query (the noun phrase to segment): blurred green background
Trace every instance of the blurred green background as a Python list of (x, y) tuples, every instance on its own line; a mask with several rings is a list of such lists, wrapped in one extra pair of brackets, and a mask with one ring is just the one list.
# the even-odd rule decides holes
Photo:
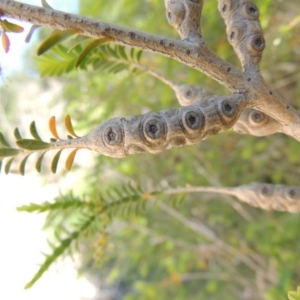
[[(232, 198), (203, 194), (191, 194), (186, 196), (184, 203), (181, 207), (171, 208), (169, 198), (165, 197), (167, 208), (159, 205), (150, 205), (144, 215), (125, 217), (116, 220), (96, 236), (92, 236), (83, 241), (79, 247), (83, 262), (80, 271), (84, 276), (89, 276), (96, 285), (105, 285), (110, 292), (110, 299), (200, 299), (286, 299), (287, 291), (294, 289), (300, 284), (300, 217), (296, 214), (263, 211), (243, 204)], [(226, 132), (210, 138), (194, 146), (176, 148), (157, 155), (141, 154), (119, 159), (107, 158), (91, 152), (92, 161), (86, 165), (73, 166), (78, 176), (74, 185), (73, 193), (95, 197), (104, 190), (132, 181), (138, 183), (148, 190), (165, 187), (220, 185), (225, 186), (235, 186), (256, 181), (276, 184), (299, 185), (300, 176), (299, 143), (290, 138), (279, 134), (262, 138), (239, 135), (233, 132)], [(35, 44), (26, 55), (27, 60), (24, 72), (12, 76), (9, 82), (1, 87), (2, 99), (7, 118), (12, 122), (18, 119), (16, 108), (18, 104), (16, 88), (22, 89), (34, 82), (44, 91), (50, 92), (54, 82), (58, 81), (63, 87), (63, 95), (54, 95), (49, 104), (49, 118), (53, 115), (51, 108), (58, 112), (60, 117), (70, 113), (78, 132), (86, 134), (103, 121), (114, 116), (125, 116), (178, 107), (176, 97), (170, 88), (147, 74), (132, 75), (125, 71), (114, 75), (99, 71), (74, 71), (64, 76), (39, 79), (34, 67)], [(300, 26), (300, 4), (298, 0), (264, 0), (256, 3), (261, 11), (260, 21), (263, 27), (267, 44), (261, 64), (262, 73), (268, 83), (282, 95), (293, 107), (299, 108)], [(155, 0), (140, 1), (122, 0), (112, 2), (103, 0), (82, 0), (78, 6), (81, 15), (168, 36), (177, 37), (176, 33), (166, 21), (163, 1)], [(197, 84), (217, 94), (228, 94), (225, 88), (198, 72), (169, 59), (150, 53), (144, 53), (141, 62), (160, 72), (173, 81), (179, 83)], [(205, 1), (201, 22), (203, 35), (209, 46), (223, 58), (239, 67), (239, 62), (227, 41), (223, 21), (217, 12), (217, 1)], [(50, 234), (68, 219), (77, 218), (79, 214), (70, 210), (60, 212), (48, 219), (46, 227)], [(189, 221), (210, 232), (213, 237), (209, 239), (187, 225)], [(35, 99), (30, 99), (29, 110), (34, 110)], [(42, 30), (39, 37), (45, 38), (50, 30)], [(65, 176), (62, 172), (56, 176), (58, 181)], [(182, 217), (175, 218), (172, 211), (179, 213)], [(60, 191), (65, 195), (69, 191)]]

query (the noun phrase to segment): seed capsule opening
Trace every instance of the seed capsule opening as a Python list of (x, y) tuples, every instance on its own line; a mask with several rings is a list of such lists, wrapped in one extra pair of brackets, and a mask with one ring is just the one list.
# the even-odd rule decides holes
[(142, 139), (146, 142), (147, 146), (150, 147), (157, 145), (162, 145), (160, 144), (165, 143), (167, 135), (167, 125), (164, 119), (160, 114), (154, 113), (151, 112), (144, 115), (141, 121), (140, 126), (140, 131)]
[(298, 188), (291, 187), (287, 189), (286, 192), (287, 197), (292, 200), (300, 200), (300, 189)]
[(108, 127), (104, 132), (104, 141), (109, 145), (113, 146), (121, 144), (122, 140), (122, 134), (119, 129), (111, 126), (112, 127)]
[(265, 186), (262, 187), (260, 191), (262, 196), (266, 196), (267, 197), (272, 195), (273, 193), (273, 188), (270, 186), (265, 185)]
[(164, 130), (163, 131), (164, 127), (158, 120), (151, 120), (145, 124), (145, 132), (149, 138), (156, 139), (158, 138), (163, 134)]
[(265, 41), (262, 35), (258, 34), (254, 36), (252, 40), (252, 44), (251, 42), (253, 48), (257, 51), (263, 51), (265, 47)]
[(269, 120), (269, 117), (262, 112), (254, 110), (249, 114), (249, 122), (254, 126), (260, 126), (264, 124), (267, 124)]
[(258, 18), (259, 16), (259, 11), (257, 7), (252, 3), (247, 3), (246, 2), (245, 7), (247, 14), (251, 16), (252, 17)]
[(227, 35), (229, 43), (233, 45), (234, 46), (236, 46), (244, 39), (246, 31), (247, 31), (247, 23), (243, 21), (238, 21), (232, 26), (228, 26), (226, 30)]
[(204, 128), (205, 122), (205, 117), (201, 111), (200, 110), (190, 106), (191, 107), (183, 107), (178, 110), (178, 118), (179, 124), (183, 132), (186, 136), (187, 138), (194, 139), (198, 138), (200, 139), (202, 135), (202, 129)]
[(187, 126), (191, 129), (195, 130), (200, 128), (201, 126), (201, 119), (199, 115), (195, 112), (188, 112), (185, 117), (185, 119)]
[(233, 101), (225, 100), (222, 103), (222, 111), (227, 117), (231, 117), (235, 114), (236, 110), (236, 105)]
[(218, 8), (220, 12), (221, 13), (223, 18), (226, 18), (230, 16), (230, 15), (235, 9), (238, 4), (238, 1), (228, 0), (222, 0), (224, 1), (219, 1)]

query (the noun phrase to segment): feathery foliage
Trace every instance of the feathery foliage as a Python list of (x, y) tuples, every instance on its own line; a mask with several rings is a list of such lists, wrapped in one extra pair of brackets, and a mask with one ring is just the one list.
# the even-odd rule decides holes
[(84, 239), (90, 236), (96, 236), (95, 233), (104, 228), (116, 218), (125, 217), (130, 214), (134, 214), (138, 215), (145, 212), (147, 201), (154, 196), (157, 196), (162, 193), (158, 191), (148, 192), (144, 192), (142, 188), (138, 185), (134, 186), (130, 183), (121, 187), (116, 187), (96, 196), (93, 198), (85, 197), (84, 200), (70, 195), (57, 197), (54, 202), (45, 202), (41, 204), (31, 204), (18, 207), (18, 211), (31, 213), (35, 212), (39, 213), (48, 212), (48, 221), (55, 212), (69, 211), (64, 218), (64, 222), (54, 229), (56, 238), (55, 245), (49, 243), (52, 249), (52, 254), (45, 255), (45, 259), (32, 279), (26, 284), (25, 288), (30, 288), (43, 274), (51, 265), (55, 261), (67, 251), (73, 251), (74, 245), (76, 241)]
[(111, 73), (117, 73), (126, 70), (132, 73), (132, 74), (141, 72), (141, 70), (135, 66), (135, 62), (140, 62), (143, 51), (132, 48), (119, 45), (111, 45), (112, 39), (107, 38), (93, 39), (80, 35), (76, 35), (70, 42), (68, 46), (61, 43), (65, 40), (76, 33), (73, 31), (60, 31), (55, 30), (40, 46), (37, 52), (41, 57), (35, 58), (36, 62), (36, 69), (40, 71), (41, 76), (60, 76), (78, 68), (85, 70), (89, 68), (96, 70), (105, 71)]

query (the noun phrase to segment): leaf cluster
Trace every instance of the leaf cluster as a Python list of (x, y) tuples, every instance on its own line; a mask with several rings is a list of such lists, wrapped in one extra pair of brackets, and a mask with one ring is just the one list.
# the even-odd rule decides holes
[(114, 41), (108, 38), (92, 39), (81, 35), (77, 35), (71, 39), (68, 45), (62, 44), (66, 39), (76, 34), (75, 30), (69, 30), (63, 31), (55, 30), (49, 37), (44, 40), (37, 50), (37, 54), (42, 56), (41, 57), (36, 58), (36, 67), (40, 72), (41, 76), (60, 76), (78, 68), (85, 70), (89, 68), (96, 70), (104, 71), (115, 74), (124, 70), (128, 70), (132, 74), (140, 72), (135, 63), (140, 61), (143, 51), (119, 45), (110, 45)]
[[(34, 121), (31, 123), (29, 128), (32, 139), (23, 138), (18, 128), (14, 129), (14, 135), (16, 143), (19, 148), (15, 148), (11, 147), (7, 141), (2, 133), (0, 131), (0, 170), (1, 172), (1, 167), (5, 158), (9, 158), (4, 167), (4, 171), (7, 175), (10, 172), (11, 166), (15, 159), (20, 155), (24, 156), (23, 157), (20, 163), (19, 170), (20, 174), (25, 175), (25, 167), (28, 159), (32, 154), (40, 152), (39, 156), (36, 162), (35, 169), (40, 173), (41, 171), (43, 159), (46, 153), (50, 150), (54, 150), (53, 144), (58, 140), (62, 140), (59, 136), (57, 132), (56, 125), (56, 120), (53, 116), (49, 121), (49, 128), (54, 138), (50, 138), (50, 142), (43, 141), (38, 133), (35, 122)], [(78, 138), (78, 135), (74, 131), (70, 116), (68, 114), (65, 118), (65, 127), (69, 134), (68, 139)], [(52, 161), (51, 166), (51, 172), (56, 173), (59, 160), (62, 152), (65, 148), (61, 148), (55, 155)], [(68, 156), (65, 165), (66, 170), (69, 171), (72, 167), (76, 154), (79, 148), (72, 151)]]
[(67, 253), (71, 254), (76, 249), (79, 242), (89, 237), (95, 238), (97, 232), (106, 226), (118, 217), (124, 218), (130, 214), (138, 215), (144, 213), (149, 199), (160, 194), (160, 192), (144, 192), (140, 186), (129, 184), (124, 185), (120, 187), (115, 187), (93, 197), (85, 197), (82, 199), (75, 197), (71, 194), (64, 196), (60, 196), (53, 202), (45, 202), (41, 204), (31, 204), (18, 207), (18, 211), (33, 213), (32, 212), (40, 213), (47, 212), (48, 216), (47, 226), (52, 225), (59, 213), (62, 217), (63, 221), (55, 226), (55, 243), (49, 243), (52, 250), (50, 254), (46, 254), (44, 261), (39, 268), (37, 272), (30, 281), (26, 284), (25, 288), (30, 288), (57, 259)]

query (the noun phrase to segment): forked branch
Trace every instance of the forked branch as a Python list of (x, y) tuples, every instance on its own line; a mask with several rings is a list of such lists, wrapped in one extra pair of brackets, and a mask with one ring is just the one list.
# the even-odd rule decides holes
[[(237, 121), (232, 128), (235, 132), (242, 134), (249, 134), (255, 136), (264, 136), (271, 135), (275, 133), (284, 133), (285, 127), (281, 125), (278, 121), (267, 115), (262, 112), (249, 108), (245, 108)], [(150, 68), (145, 66), (138, 63), (134, 63), (134, 66), (140, 69), (145, 71), (151, 75), (164, 83), (170, 87), (174, 92), (180, 105), (183, 106), (187, 106), (198, 101), (202, 101), (203, 102), (208, 101), (212, 97), (218, 97), (197, 85), (180, 84), (173, 82)], [(285, 133), (289, 136), (289, 131)]]
[(262, 29), (259, 20), (259, 11), (255, 4), (250, 0), (218, 0), (218, 8), (225, 22), (227, 35), (229, 43), (232, 45), (241, 62), (244, 72), (247, 73), (259, 72), (259, 65), (265, 45)]
[[(201, 37), (199, 24), (195, 20), (200, 17), (202, 1), (175, 0), (171, 1), (173, 5), (168, 5), (168, 13), (173, 14), (171, 10), (183, 5), (186, 14), (191, 17), (190, 21), (185, 20), (181, 22), (181, 26), (176, 27), (184, 40), (173, 39), (138, 31), (107, 23), (57, 11), (50, 8), (43, 8), (29, 5), (9, 0), (0, 0), (0, 15), (31, 22), (37, 25), (45, 26), (61, 30), (73, 30), (80, 34), (95, 38), (107, 37), (118, 43), (148, 50), (170, 57), (179, 61), (202, 72), (225, 86), (232, 91), (238, 93), (244, 93), (247, 100), (246, 106), (257, 109), (270, 116), (279, 122), (284, 126), (284, 132), (300, 141), (300, 134), (299, 113), (289, 105), (286, 105), (282, 99), (264, 83), (261, 77), (257, 72), (247, 71), (247, 74), (240, 71), (232, 65), (221, 59), (210, 50), (203, 41)], [(249, 53), (249, 58), (259, 61), (257, 53), (262, 51), (258, 49), (256, 54)], [(245, 37), (253, 38), (248, 33), (253, 31), (251, 26), (244, 28), (246, 33)], [(256, 70), (248, 66), (248, 59), (245, 55), (243, 66), (250, 70)], [(254, 28), (260, 28), (255, 17)], [(192, 6), (198, 7), (196, 11), (191, 11)]]
[(170, 25), (176, 29), (180, 35), (182, 40), (185, 40), (197, 44), (204, 43), (201, 35), (200, 26), (200, 18), (203, 4), (203, 0), (197, 0), (189, 1), (181, 0), (177, 1), (169, 0), (165, 0), (166, 12), (167, 19)]

